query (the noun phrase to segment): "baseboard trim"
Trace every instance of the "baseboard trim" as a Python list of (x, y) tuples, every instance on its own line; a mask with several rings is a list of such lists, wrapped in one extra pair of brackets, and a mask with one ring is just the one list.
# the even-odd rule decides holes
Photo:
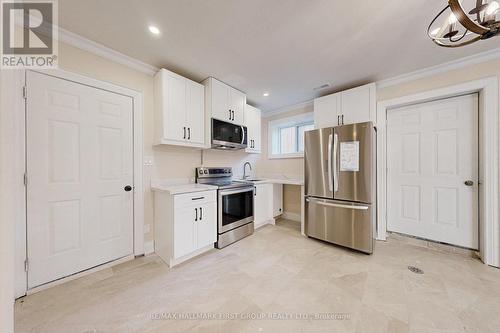
[(154, 247), (154, 242), (152, 239), (151, 241), (145, 242), (144, 245), (144, 251), (145, 255), (153, 254), (155, 252)]
[(293, 221), (300, 222), (301, 220), (301, 214), (294, 213), (288, 212), (282, 212), (284, 213), (280, 216), (284, 219), (285, 219)]

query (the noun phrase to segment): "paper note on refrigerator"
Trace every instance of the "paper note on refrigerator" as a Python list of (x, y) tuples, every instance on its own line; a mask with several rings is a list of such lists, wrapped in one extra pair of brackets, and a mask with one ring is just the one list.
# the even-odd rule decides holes
[(344, 171), (357, 172), (359, 171), (359, 141), (354, 141), (350, 142), (340, 142), (340, 171)]

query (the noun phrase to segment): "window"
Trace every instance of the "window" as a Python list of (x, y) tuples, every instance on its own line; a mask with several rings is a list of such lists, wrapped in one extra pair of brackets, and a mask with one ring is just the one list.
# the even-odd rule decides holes
[(300, 115), (276, 120), (269, 123), (269, 131), (270, 135), (269, 150), (270, 151), (269, 158), (296, 158), (303, 157), (304, 147), (304, 132), (314, 129), (313, 118), (313, 114), (309, 113)]

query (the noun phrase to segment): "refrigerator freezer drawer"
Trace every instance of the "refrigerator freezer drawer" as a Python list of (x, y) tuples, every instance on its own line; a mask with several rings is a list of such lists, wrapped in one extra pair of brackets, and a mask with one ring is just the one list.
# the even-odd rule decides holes
[(305, 227), (307, 236), (350, 248), (370, 254), (373, 252), (373, 226), (375, 211), (372, 205), (359, 204), (308, 197), (306, 200), (305, 211)]

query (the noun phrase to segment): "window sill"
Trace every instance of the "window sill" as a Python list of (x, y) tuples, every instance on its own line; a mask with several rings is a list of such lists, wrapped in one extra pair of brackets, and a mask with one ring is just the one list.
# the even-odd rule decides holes
[(304, 158), (304, 154), (302, 153), (295, 153), (293, 154), (288, 154), (270, 155), (269, 154), (268, 159), (291, 159)]

